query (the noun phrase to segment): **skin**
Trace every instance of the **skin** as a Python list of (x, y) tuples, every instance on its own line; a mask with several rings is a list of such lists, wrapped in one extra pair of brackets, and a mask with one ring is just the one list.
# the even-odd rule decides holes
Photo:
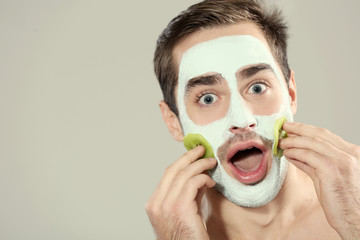
[[(289, 136), (279, 142), (280, 148), (284, 149), (284, 155), (290, 161), (288, 173), (283, 186), (276, 198), (268, 204), (259, 208), (244, 208), (233, 204), (213, 189), (215, 182), (204, 172), (216, 165), (216, 159), (198, 159), (204, 154), (204, 148), (200, 146), (186, 153), (167, 168), (157, 188), (146, 205), (146, 211), (153, 226), (158, 239), (223, 239), (328, 239), (360, 239), (360, 147), (345, 141), (328, 130), (299, 123), (286, 122), (283, 127)], [(249, 23), (240, 23), (235, 25), (198, 31), (188, 37), (175, 47), (173, 53), (178, 66), (184, 52), (196, 44), (222, 36), (231, 35), (251, 35), (258, 38), (268, 46), (263, 35), (257, 26)], [(182, 141), (183, 135), (179, 120), (169, 108), (165, 102), (161, 101), (160, 106), (164, 121), (173, 137), (178, 141)], [(292, 71), (289, 86), (289, 94), (293, 115), (296, 111), (296, 88), (294, 76)], [(188, 113), (191, 118), (198, 122), (209, 121), (196, 115), (196, 108), (194, 104), (195, 111)], [(247, 100), (253, 112), (258, 111), (265, 111), (259, 105)], [(211, 121), (220, 118), (223, 113), (223, 109), (219, 109), (211, 116)], [(251, 126), (244, 128), (235, 127), (229, 131), (247, 132)], [(272, 99), (276, 104), (277, 98), (273, 95)], [(275, 106), (271, 111), (277, 111)]]

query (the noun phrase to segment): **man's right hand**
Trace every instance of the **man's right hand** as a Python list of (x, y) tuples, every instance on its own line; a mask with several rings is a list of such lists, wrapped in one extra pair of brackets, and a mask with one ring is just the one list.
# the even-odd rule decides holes
[(203, 155), (205, 150), (203, 146), (199, 146), (186, 153), (167, 168), (157, 188), (149, 200), (146, 205), (146, 210), (157, 236), (158, 240), (178, 239), (185, 240), (195, 239), (198, 240), (204, 240), (209, 238), (201, 212), (201, 201), (204, 195), (206, 188), (211, 188), (215, 186), (215, 182), (204, 172), (216, 166), (216, 160), (212, 158), (200, 159)]

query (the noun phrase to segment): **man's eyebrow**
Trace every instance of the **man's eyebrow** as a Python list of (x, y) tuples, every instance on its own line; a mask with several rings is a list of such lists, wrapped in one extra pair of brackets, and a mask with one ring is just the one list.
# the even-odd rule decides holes
[(221, 75), (222, 74), (212, 74), (214, 75), (210, 75), (195, 77), (189, 80), (186, 85), (185, 92), (186, 94), (190, 92), (191, 90), (192, 89), (197, 86), (206, 86), (220, 84), (222, 83), (223, 79)]
[(245, 78), (249, 78), (253, 76), (259, 72), (262, 71), (269, 70), (274, 73), (276, 72), (274, 70), (269, 64), (263, 63), (259, 64), (258, 64), (250, 66), (241, 70), (238, 74), (240, 78), (241, 79)]

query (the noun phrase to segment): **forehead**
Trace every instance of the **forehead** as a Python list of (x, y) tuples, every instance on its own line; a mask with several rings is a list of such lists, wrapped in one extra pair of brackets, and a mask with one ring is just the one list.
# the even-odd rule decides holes
[(255, 37), (250, 35), (237, 35), (235, 36), (226, 36), (198, 44), (191, 48), (183, 54), (179, 69), (179, 81), (187, 80), (210, 72), (220, 73), (224, 78), (232, 78), (236, 72), (245, 66), (262, 63), (265, 63), (271, 66), (276, 73), (276, 67), (272, 55), (261, 41)]
[(182, 59), (184, 54), (191, 48), (203, 42), (206, 42), (218, 38), (226, 36), (239, 35), (247, 35), (252, 36), (260, 40), (263, 44), (268, 50), (270, 53), (270, 48), (262, 32), (258, 26), (252, 23), (239, 23), (230, 25), (205, 29), (200, 30), (188, 36), (175, 46), (173, 50), (173, 56), (174, 62), (178, 68)]

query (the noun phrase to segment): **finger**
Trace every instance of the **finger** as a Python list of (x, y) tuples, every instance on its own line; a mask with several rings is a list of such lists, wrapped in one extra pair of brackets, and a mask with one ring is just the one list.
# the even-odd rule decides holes
[(197, 146), (197, 147), (191, 150), (190, 150), (184, 154), (166, 169), (162, 179), (161, 180), (160, 185), (165, 184), (163, 185), (167, 185), (173, 181), (173, 180), (178, 174), (181, 171), (190, 164), (195, 161), (202, 157), (206, 149), (202, 146)]
[(282, 149), (288, 149), (295, 148), (308, 149), (316, 152), (322, 155), (333, 158), (334, 159), (341, 159), (343, 152), (331, 144), (321, 139), (316, 137), (298, 136), (292, 136), (280, 140), (279, 143), (279, 147)]
[(298, 167), (306, 173), (314, 180), (314, 176), (317, 175), (317, 177), (321, 178), (330, 172), (332, 171), (328, 167), (332, 164), (328, 164), (329, 162), (324, 156), (317, 153), (311, 150), (294, 148), (292, 149), (288, 149), (284, 150), (284, 156), (296, 166)]
[[(188, 181), (184, 187), (182, 192), (178, 199), (179, 199), (180, 202), (186, 203), (190, 203), (196, 200), (198, 205), (200, 203), (204, 194), (202, 194), (200, 190), (203, 188), (211, 188), (215, 186), (216, 182), (207, 175), (205, 174), (202, 174), (195, 176)], [(203, 196), (200, 198), (201, 194)]]
[(299, 136), (299, 135), (292, 133), (287, 133), (287, 137), (295, 136)]
[(197, 146), (197, 147), (191, 150), (190, 150), (184, 154), (165, 170), (165, 172), (157, 187), (149, 201), (149, 203), (153, 205), (155, 209), (156, 208), (160, 207), (169, 191), (170, 188), (179, 172), (181, 171), (187, 166), (198, 159), (204, 155), (205, 149), (203, 146)]
[(200, 145), (194, 148), (195, 149), (190, 150), (184, 154), (178, 159), (167, 169), (170, 175), (173, 173), (177, 176), (177, 172), (180, 171), (187, 166), (192, 163), (199, 159), (203, 156), (205, 152), (205, 148), (202, 146)]
[(340, 137), (335, 134), (324, 128), (320, 128), (313, 126), (295, 122), (288, 122), (288, 121), (283, 124), (283, 128), (287, 133), (292, 134), (311, 137), (316, 137), (322, 139), (327, 142), (328, 142), (343, 151), (349, 153), (351, 153), (351, 149), (349, 144)]
[(314, 181), (316, 176), (314, 168), (311, 167), (305, 163), (295, 159), (288, 157), (285, 158), (298, 168), (304, 172)]
[(176, 201), (177, 199), (182, 193), (184, 187), (190, 180), (192, 178), (203, 173), (204, 171), (214, 167), (216, 164), (216, 160), (211, 158), (207, 158), (209, 159), (201, 159), (193, 163), (179, 173), (170, 189), (168, 195), (167, 194), (167, 199), (171, 201)]
[(206, 171), (207, 170), (214, 168), (216, 166), (217, 162), (215, 158), (204, 158), (206, 159), (201, 159), (189, 165), (185, 168), (178, 174), (177, 179), (185, 179), (185, 180), (193, 176), (198, 175)]

